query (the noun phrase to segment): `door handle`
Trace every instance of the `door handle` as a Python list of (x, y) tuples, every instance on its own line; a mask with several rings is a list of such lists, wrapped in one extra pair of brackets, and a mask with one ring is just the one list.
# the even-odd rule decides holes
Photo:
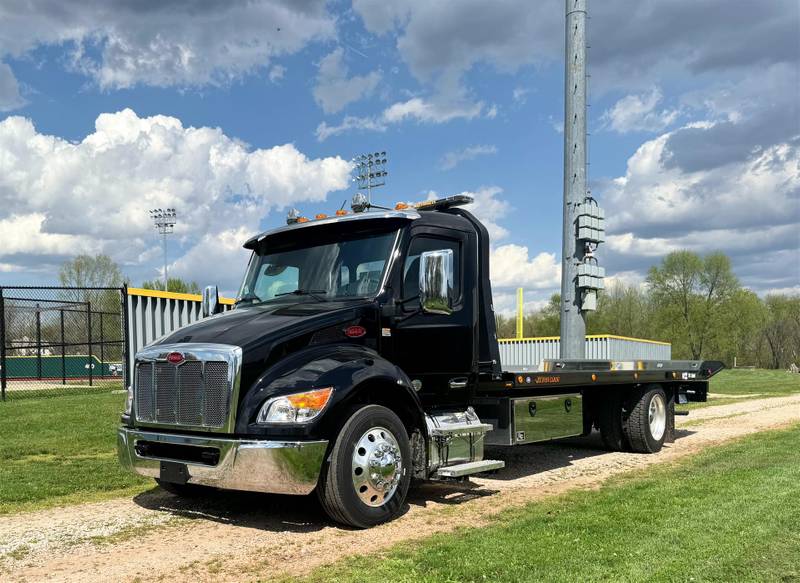
[(457, 377), (449, 380), (449, 389), (462, 389), (467, 387), (468, 381), (467, 377)]

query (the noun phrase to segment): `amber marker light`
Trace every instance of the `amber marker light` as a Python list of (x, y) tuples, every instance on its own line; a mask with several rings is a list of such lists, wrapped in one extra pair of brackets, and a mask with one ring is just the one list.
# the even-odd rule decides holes
[(596, 374), (592, 374), (591, 377), (592, 381), (596, 381), (597, 380), (597, 376)]
[(262, 405), (256, 420), (257, 424), (282, 423), (304, 423), (310, 421), (319, 415), (325, 408), (332, 396), (333, 392), (333, 387), (318, 389), (276, 397), (268, 400)]
[(319, 220), (327, 218), (327, 214), (324, 213), (320, 213), (315, 216), (315, 219)]
[(333, 392), (333, 388), (330, 387), (287, 396), (286, 398), (291, 405), (299, 409), (302, 408), (319, 410), (325, 406), (329, 400)]
[(519, 376), (517, 377), (517, 381), (519, 384), (523, 384), (524, 380), (524, 378), (523, 376)]
[(343, 209), (340, 209), (335, 212), (336, 216), (345, 216), (349, 213), (347, 211)]
[(395, 207), (395, 210), (407, 210), (409, 207), (410, 206), (406, 203), (402, 202), (398, 202)]
[(305, 223), (309, 222), (309, 219), (306, 217), (301, 216), (299, 217), (298, 217), (296, 222), (299, 223)]

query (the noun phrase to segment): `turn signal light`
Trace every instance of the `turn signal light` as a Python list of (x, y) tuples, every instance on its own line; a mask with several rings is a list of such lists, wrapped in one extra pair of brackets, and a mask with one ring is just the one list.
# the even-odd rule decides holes
[(326, 405), (333, 391), (332, 387), (287, 396), (286, 398), (293, 407), (297, 408), (320, 409)]

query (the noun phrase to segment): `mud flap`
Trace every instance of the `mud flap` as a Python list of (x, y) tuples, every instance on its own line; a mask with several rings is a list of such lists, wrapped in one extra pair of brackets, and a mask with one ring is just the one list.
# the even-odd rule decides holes
[(675, 391), (668, 391), (666, 427), (664, 443), (673, 443), (675, 440)]

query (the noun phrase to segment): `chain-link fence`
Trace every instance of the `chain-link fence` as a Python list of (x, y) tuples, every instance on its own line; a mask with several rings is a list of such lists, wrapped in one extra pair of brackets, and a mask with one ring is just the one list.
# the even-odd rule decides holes
[(126, 336), (125, 288), (12, 287), (0, 287), (0, 396), (1, 400), (123, 389), (125, 385), (127, 354)]

